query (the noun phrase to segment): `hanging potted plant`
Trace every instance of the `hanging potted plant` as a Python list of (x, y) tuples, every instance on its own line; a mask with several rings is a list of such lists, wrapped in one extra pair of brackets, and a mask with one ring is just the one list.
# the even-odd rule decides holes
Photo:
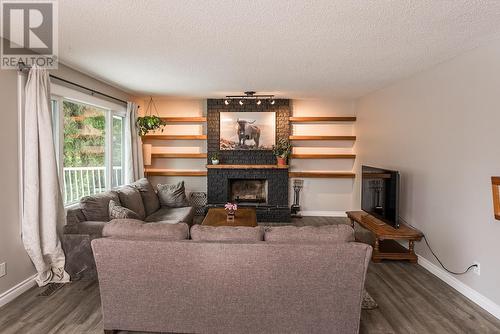
[(290, 142), (286, 139), (282, 138), (283, 139), (279, 139), (277, 144), (273, 146), (273, 154), (276, 156), (278, 165), (282, 166), (287, 164), (287, 159), (291, 152), (291, 146)]
[(148, 116), (138, 117), (136, 123), (136, 124), (138, 131), (139, 136), (144, 136), (148, 133), (157, 130), (161, 128), (162, 133), (163, 132), (163, 128), (162, 128), (165, 124), (165, 123), (162, 119), (155, 115), (146, 115)]
[[(147, 107), (144, 116), (137, 118), (136, 125), (138, 132), (139, 136), (144, 136), (150, 132), (160, 130), (163, 132), (163, 127), (167, 124), (159, 117), (157, 109), (151, 96)], [(156, 115), (152, 115), (153, 108)]]
[[(145, 113), (143, 117), (137, 117), (136, 124), (138, 135), (142, 137), (153, 131), (160, 130), (163, 132), (163, 128), (166, 123), (160, 118), (152, 97), (151, 96)], [(151, 165), (152, 144), (142, 144), (143, 154), (143, 162), (145, 166)], [(151, 114), (154, 108), (156, 115)]]

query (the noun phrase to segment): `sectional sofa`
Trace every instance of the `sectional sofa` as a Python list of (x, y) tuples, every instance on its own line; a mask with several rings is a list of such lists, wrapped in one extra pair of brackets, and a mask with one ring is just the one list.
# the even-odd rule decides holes
[(371, 246), (354, 242), (354, 232), (350, 226), (304, 227), (215, 227), (195, 225), (189, 229), (187, 224), (168, 225), (127, 220), (112, 222), (104, 227), (104, 238), (93, 240), (92, 246), (97, 266), (105, 332), (114, 333), (119, 330), (186, 333), (358, 333), (363, 289), (367, 268), (371, 255)]
[(66, 271), (74, 278), (83, 273), (91, 278), (95, 277), (95, 264), (90, 246), (90, 242), (94, 239), (102, 237), (103, 228), (111, 219), (109, 212), (109, 202), (113, 201), (118, 204), (137, 213), (145, 223), (158, 222), (166, 224), (186, 223), (191, 226), (195, 210), (192, 206), (178, 207), (170, 207), (162, 206), (155, 190), (147, 179), (143, 178), (129, 185), (123, 186), (117, 189), (82, 198), (79, 204), (67, 209), (67, 219), (62, 238), (63, 246), (66, 256)]

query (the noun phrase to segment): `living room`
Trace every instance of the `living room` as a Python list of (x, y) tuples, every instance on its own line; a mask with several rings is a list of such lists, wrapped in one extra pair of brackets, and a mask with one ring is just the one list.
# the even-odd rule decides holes
[(500, 301), (497, 236), (500, 231), (500, 179), (498, 147), (500, 64), (500, 3), (460, 1), (266, 1), (87, 1), (2, 1), (0, 94), (4, 107), (2, 150), (4, 157), (1, 200), (0, 265), (0, 333), (113, 333), (158, 332), (191, 333), (500, 333)]

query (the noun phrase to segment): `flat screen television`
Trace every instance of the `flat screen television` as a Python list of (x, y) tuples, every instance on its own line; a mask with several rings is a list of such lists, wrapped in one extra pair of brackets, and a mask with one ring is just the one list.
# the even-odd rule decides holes
[(389, 224), (396, 228), (399, 228), (399, 180), (400, 176), (398, 171), (389, 170), (367, 166), (362, 166), (362, 187), (361, 206), (362, 210)]

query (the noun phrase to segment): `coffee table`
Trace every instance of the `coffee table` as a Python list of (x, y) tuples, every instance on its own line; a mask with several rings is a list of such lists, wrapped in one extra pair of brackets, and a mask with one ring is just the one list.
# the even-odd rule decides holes
[(240, 208), (235, 212), (235, 216), (234, 221), (227, 221), (227, 217), (226, 212), (224, 208), (210, 208), (201, 225), (210, 226), (244, 226), (253, 227), (257, 226), (256, 211), (252, 208)]

